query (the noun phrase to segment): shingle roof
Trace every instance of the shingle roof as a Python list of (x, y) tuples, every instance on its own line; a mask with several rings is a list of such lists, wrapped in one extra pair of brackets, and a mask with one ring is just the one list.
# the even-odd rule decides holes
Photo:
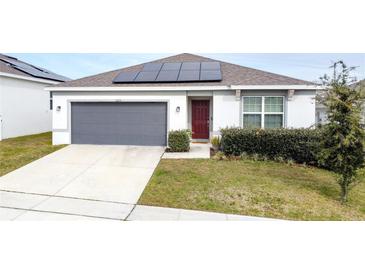
[[(223, 80), (219, 82), (198, 82), (193, 84), (195, 86), (216, 86), (239, 85), (315, 85), (311, 82), (297, 79), (285, 76), (263, 71), (238, 65), (225, 62), (187, 53), (184, 53), (153, 61), (147, 63), (152, 63), (156, 62), (160, 63), (165, 62), (193, 62), (216, 61), (220, 62)], [(75, 80), (62, 83), (56, 86), (59, 87), (127, 87), (166, 86), (191, 86), (192, 83), (113, 83), (113, 79), (121, 72), (129, 72), (141, 70), (145, 63), (125, 68), (103, 73)]]
[(356, 86), (360, 87), (361, 88), (365, 88), (365, 79), (360, 81), (359, 81)]
[[(8, 65), (4, 62), (0, 60), (0, 72), (6, 73), (19, 75), (22, 76), (29, 76), (29, 75), (14, 68)], [(4, 57), (5, 59), (5, 55), (0, 54), (0, 57)]]
[(47, 70), (46, 77), (42, 77), (40, 76), (36, 77), (32, 75), (17, 69), (13, 66), (6, 62), (7, 61), (16, 61), (23, 64), (33, 67), (36, 67), (26, 62), (25, 62), (13, 57), (2, 54), (0, 54), (0, 72), (5, 73), (11, 74), (28, 77), (39, 79), (39, 78), (49, 80), (60, 82), (62, 82), (66, 80), (71, 80), (68, 78), (63, 76)]

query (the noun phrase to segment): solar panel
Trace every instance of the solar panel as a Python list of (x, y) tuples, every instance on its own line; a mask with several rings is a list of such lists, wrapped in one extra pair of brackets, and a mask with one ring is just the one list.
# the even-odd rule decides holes
[(149, 64), (145, 64), (143, 67), (142, 71), (159, 71), (161, 68), (163, 64), (164, 63), (147, 63)]
[(16, 67), (16, 69), (17, 69), (31, 75), (35, 77), (45, 77), (44, 73), (42, 73), (42, 72), (29, 67), (28, 68), (24, 67)]
[(198, 70), (181, 70), (179, 75), (178, 80), (179, 82), (192, 81), (199, 81), (200, 75), (200, 71)]
[(28, 65), (13, 59), (10, 59), (0, 58), (2, 60), (13, 65), (17, 67), (30, 68), (32, 67)]
[(200, 80), (203, 81), (218, 81), (222, 80), (221, 70), (202, 70), (200, 74)]
[(179, 74), (179, 70), (168, 70), (164, 71), (160, 71), (160, 72), (157, 78), (156, 77), (156, 82), (176, 82), (178, 78)]
[(33, 67), (34, 67), (39, 70), (40, 70), (46, 74), (47, 74), (50, 79), (58, 80), (62, 81), (66, 81), (70, 80), (70, 79), (61, 75), (55, 73), (46, 69), (38, 67), (32, 66)]
[(1, 56), (5, 56), (7, 58), (15, 60), (19, 60), (18, 59), (12, 56), (7, 55), (0, 53), (0, 58), (1, 60)]
[(41, 77), (45, 78), (49, 78), (47, 79), (62, 81), (62, 82), (70, 80), (70, 78), (65, 77), (61, 75), (55, 74), (56, 73), (46, 71), (46, 73), (47, 75)]
[(200, 68), (200, 62), (183, 62), (181, 68), (181, 70), (199, 70)]
[(66, 81), (70, 79), (54, 73), (50, 71), (28, 64), (19, 61), (15, 59), (0, 58), (3, 61), (9, 64), (14, 68), (35, 77), (40, 78), (49, 79), (51, 80)]
[(139, 83), (174, 82), (183, 82), (216, 81), (222, 81), (222, 75), (219, 62), (168, 62), (166, 63), (149, 63), (145, 65), (142, 70), (134, 72), (122, 72), (112, 81), (115, 83), (130, 83), (135, 82)]
[(202, 62), (201, 65), (201, 70), (220, 70), (220, 63), (218, 62)]
[(134, 81), (137, 82), (154, 82), (156, 79), (159, 72), (160, 71), (140, 71)]
[(177, 70), (179, 71), (181, 67), (181, 63), (180, 62), (178, 63), (164, 63), (161, 69), (161, 71), (168, 70)]
[(134, 82), (134, 80), (136, 77), (138, 73), (139, 72), (122, 72), (114, 78), (113, 83), (121, 83)]
[(35, 69), (31, 69), (22, 67), (17, 67), (16, 69), (26, 73), (34, 77), (51, 80), (64, 81), (70, 80), (68, 78), (54, 74), (52, 74), (44, 73)]

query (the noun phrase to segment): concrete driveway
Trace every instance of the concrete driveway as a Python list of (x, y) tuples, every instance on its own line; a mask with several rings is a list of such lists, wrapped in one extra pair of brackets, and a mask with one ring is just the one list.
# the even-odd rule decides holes
[(20, 220), (55, 219), (62, 213), (64, 219), (85, 219), (93, 217), (122, 220), (126, 219), (141, 195), (161, 157), (164, 151), (164, 147), (109, 146), (90, 145), (70, 145), (14, 171), (0, 178), (0, 219)]

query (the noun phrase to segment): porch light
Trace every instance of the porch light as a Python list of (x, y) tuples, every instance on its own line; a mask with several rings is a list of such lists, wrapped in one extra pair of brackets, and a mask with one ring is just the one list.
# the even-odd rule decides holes
[(56, 110), (59, 111), (61, 110), (61, 106), (57, 106)]
[(176, 107), (176, 112), (180, 112), (180, 107), (178, 107), (180, 106)]

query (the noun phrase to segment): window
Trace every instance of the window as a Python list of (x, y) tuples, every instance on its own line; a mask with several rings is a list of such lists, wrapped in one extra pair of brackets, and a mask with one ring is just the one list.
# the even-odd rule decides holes
[(280, 96), (243, 96), (243, 127), (250, 128), (280, 128), (284, 126), (284, 97)]
[(53, 95), (51, 91), (50, 94), (50, 110), (53, 110)]
[(260, 128), (262, 124), (262, 97), (244, 97), (243, 104), (243, 111), (244, 109), (243, 118), (243, 123), (244, 127), (247, 127)]

